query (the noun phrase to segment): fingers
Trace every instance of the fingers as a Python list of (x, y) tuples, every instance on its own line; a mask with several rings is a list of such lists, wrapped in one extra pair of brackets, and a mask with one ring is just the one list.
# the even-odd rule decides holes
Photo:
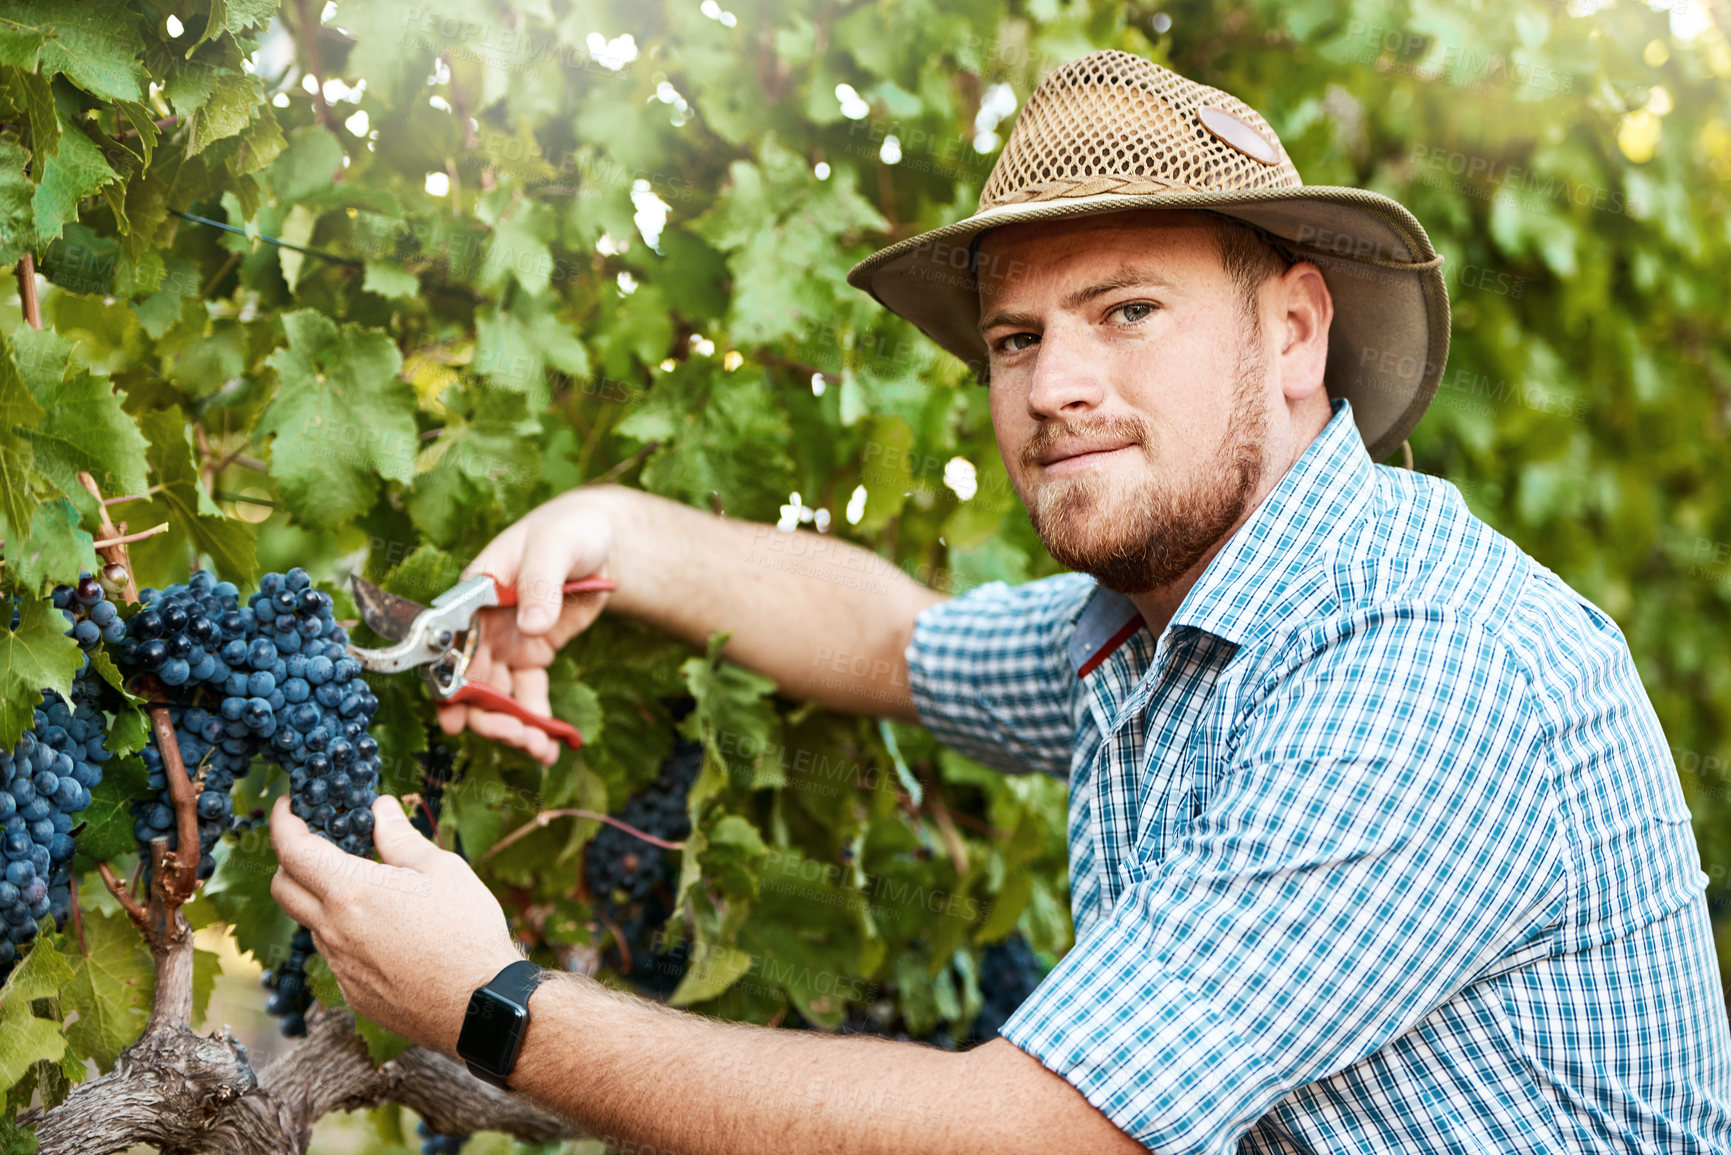
[(489, 740), (514, 746), (525, 751), (544, 765), (550, 765), (557, 760), (559, 745), (542, 731), (526, 724), (511, 715), (473, 708), (468, 708), (467, 725), (474, 733)]
[(438, 864), (442, 851), (419, 832), (407, 818), (398, 799), (383, 795), (375, 799), (372, 807), (375, 821), (373, 838), (380, 860), (386, 864), (418, 871), (428, 871)]
[(322, 900), (341, 871), (347, 856), (333, 844), (311, 832), (304, 822), (293, 814), (287, 796), (278, 798), (271, 815), (270, 826), (271, 840), (276, 851), (281, 869), (316, 900)]
[(610, 525), (603, 516), (593, 511), (578, 510), (558, 524), (556, 531), (529, 535), (524, 547), (522, 566), (516, 581), (518, 597), (518, 629), (526, 635), (538, 635), (550, 630), (564, 609), (563, 584), (569, 579), (591, 575), (603, 565), (611, 548)]
[(279, 869), (273, 877), (270, 888), (272, 896), (282, 910), (297, 922), (309, 928), (322, 923), (323, 915), (322, 903), (308, 889), (297, 882), (283, 869)]
[(546, 668), (524, 667), (512, 671), (511, 695), (527, 709), (533, 713), (544, 716), (551, 716), (548, 674)]

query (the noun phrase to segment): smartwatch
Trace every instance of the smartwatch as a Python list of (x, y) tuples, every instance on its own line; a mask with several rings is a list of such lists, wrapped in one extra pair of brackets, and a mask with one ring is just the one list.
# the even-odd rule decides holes
[(471, 996), (457, 1045), (457, 1053), (474, 1076), (508, 1091), (507, 1081), (521, 1050), (529, 1022), (528, 1000), (542, 977), (542, 968), (527, 960), (519, 960), (509, 965)]

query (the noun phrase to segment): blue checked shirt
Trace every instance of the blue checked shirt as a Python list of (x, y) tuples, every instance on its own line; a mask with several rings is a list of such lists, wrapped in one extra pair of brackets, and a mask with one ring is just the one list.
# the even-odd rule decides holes
[(1126, 1133), (1156, 1152), (1731, 1152), (1731, 1046), (1696, 845), (1670, 750), (1617, 625), (1543, 566), (1475, 517), (1447, 481), (1372, 463), (1341, 398), (1328, 426), (1215, 556), (1158, 639), (1126, 600), (1079, 574), (979, 589), (923, 612), (907, 652), (913, 693), (924, 722), (947, 744), (992, 767), (1066, 777), (1075, 945), (1002, 1033), (1070, 1083)]

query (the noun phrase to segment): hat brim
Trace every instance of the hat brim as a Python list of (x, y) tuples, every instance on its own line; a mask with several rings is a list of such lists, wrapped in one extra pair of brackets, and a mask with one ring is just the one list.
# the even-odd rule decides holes
[(996, 206), (967, 219), (893, 244), (854, 266), (847, 280), (908, 320), (983, 377), (988, 351), (977, 329), (979, 313), (973, 244), (986, 231), (1007, 225), (1145, 209), (1208, 210), (1242, 219), (1290, 243), (1321, 270), (1335, 303), (1324, 382), (1329, 395), (1349, 398), (1358, 428), (1372, 459), (1380, 462), (1398, 448), (1427, 410), (1442, 376), (1449, 340), (1449, 305), (1440, 262), (1421, 225), (1399, 202), (1366, 190), (1330, 186), (1232, 191), (1108, 194)]

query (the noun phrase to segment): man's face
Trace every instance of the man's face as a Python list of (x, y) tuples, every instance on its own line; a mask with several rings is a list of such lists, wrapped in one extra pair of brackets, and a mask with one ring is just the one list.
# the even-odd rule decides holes
[(1171, 585), (1195, 566), (1245, 516), (1266, 467), (1265, 441), (1274, 393), (1260, 318), (1225, 272), (1212, 226), (1186, 213), (1129, 213), (996, 229), (980, 246), (981, 329), (989, 350), (991, 412), (1001, 456), (1039, 536), (1055, 559), (1121, 593), (1136, 594)]

